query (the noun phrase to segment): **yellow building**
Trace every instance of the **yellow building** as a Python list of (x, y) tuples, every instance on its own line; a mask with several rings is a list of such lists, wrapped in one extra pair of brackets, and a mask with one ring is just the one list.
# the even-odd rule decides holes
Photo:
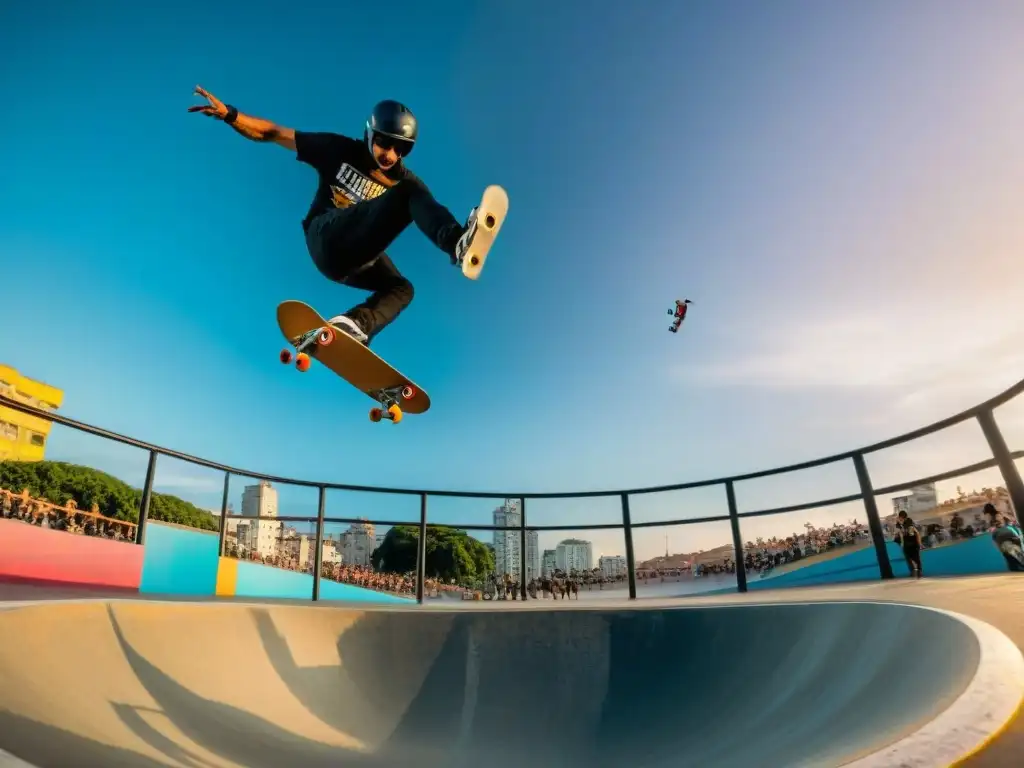
[[(44, 458), (46, 443), (52, 425), (50, 421), (0, 405), (0, 460), (29, 461), (39, 461)], [(0, 364), (0, 395), (48, 411), (58, 409), (62, 403), (63, 391), (50, 385), (25, 377), (11, 367)]]

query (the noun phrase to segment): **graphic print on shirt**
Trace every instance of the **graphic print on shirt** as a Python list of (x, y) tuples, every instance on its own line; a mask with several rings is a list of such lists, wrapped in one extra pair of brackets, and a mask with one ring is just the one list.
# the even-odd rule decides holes
[(336, 184), (331, 184), (334, 206), (341, 208), (346, 208), (357, 203), (378, 197), (386, 191), (387, 187), (370, 178), (347, 163), (343, 163), (336, 176)]

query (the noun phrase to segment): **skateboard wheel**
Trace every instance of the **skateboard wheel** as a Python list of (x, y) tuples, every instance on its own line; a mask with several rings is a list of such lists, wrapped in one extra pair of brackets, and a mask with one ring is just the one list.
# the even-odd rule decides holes
[(309, 356), (305, 352), (297, 354), (295, 362), (296, 367), (300, 372), (304, 372), (308, 370), (311, 364)]
[(488, 214), (485, 218), (485, 225), (488, 229), (492, 229), (496, 223), (496, 217), (492, 214)]
[(317, 338), (317, 344), (320, 346), (325, 346), (333, 342), (335, 335), (334, 329), (327, 327), (321, 329)]
[(401, 391), (401, 395), (403, 399), (408, 400), (412, 399), (416, 393), (416, 389), (410, 385), (406, 385)]
[(371, 421), (375, 423), (381, 421), (383, 415), (383, 411), (379, 408), (374, 407), (369, 412), (369, 417)]
[(393, 404), (387, 409), (391, 419), (396, 424), (400, 422), (403, 415), (401, 410), (397, 404)]
[(280, 353), (280, 360), (282, 364), (287, 364), (291, 362), (292, 358), (292, 354), (291, 350), (287, 349), (283, 349)]

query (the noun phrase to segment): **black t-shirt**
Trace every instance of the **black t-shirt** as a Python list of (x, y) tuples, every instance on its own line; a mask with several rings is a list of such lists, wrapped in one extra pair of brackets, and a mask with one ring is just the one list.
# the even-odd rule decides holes
[(296, 159), (313, 167), (318, 173), (318, 186), (309, 210), (302, 224), (304, 231), (313, 218), (334, 208), (346, 208), (363, 201), (375, 198), (400, 181), (409, 180), (422, 184), (419, 179), (400, 162), (387, 172), (382, 171), (377, 165), (365, 142), (335, 133), (295, 131)]
[(912, 519), (908, 517), (901, 521), (897, 525), (901, 533), (901, 545), (905, 548), (920, 548), (920, 541), (917, 535), (916, 527)]

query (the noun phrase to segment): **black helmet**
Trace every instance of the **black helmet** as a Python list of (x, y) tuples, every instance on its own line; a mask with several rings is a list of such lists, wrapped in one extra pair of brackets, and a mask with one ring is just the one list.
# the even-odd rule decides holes
[[(374, 108), (366, 124), (365, 136), (368, 148), (372, 151), (372, 145), (374, 137), (385, 137), (391, 140), (390, 144), (400, 149), (400, 154), (406, 156), (411, 152), (418, 134), (418, 122), (409, 108), (399, 102), (392, 100), (386, 100), (378, 103)], [(379, 145), (385, 143), (378, 140)]]

